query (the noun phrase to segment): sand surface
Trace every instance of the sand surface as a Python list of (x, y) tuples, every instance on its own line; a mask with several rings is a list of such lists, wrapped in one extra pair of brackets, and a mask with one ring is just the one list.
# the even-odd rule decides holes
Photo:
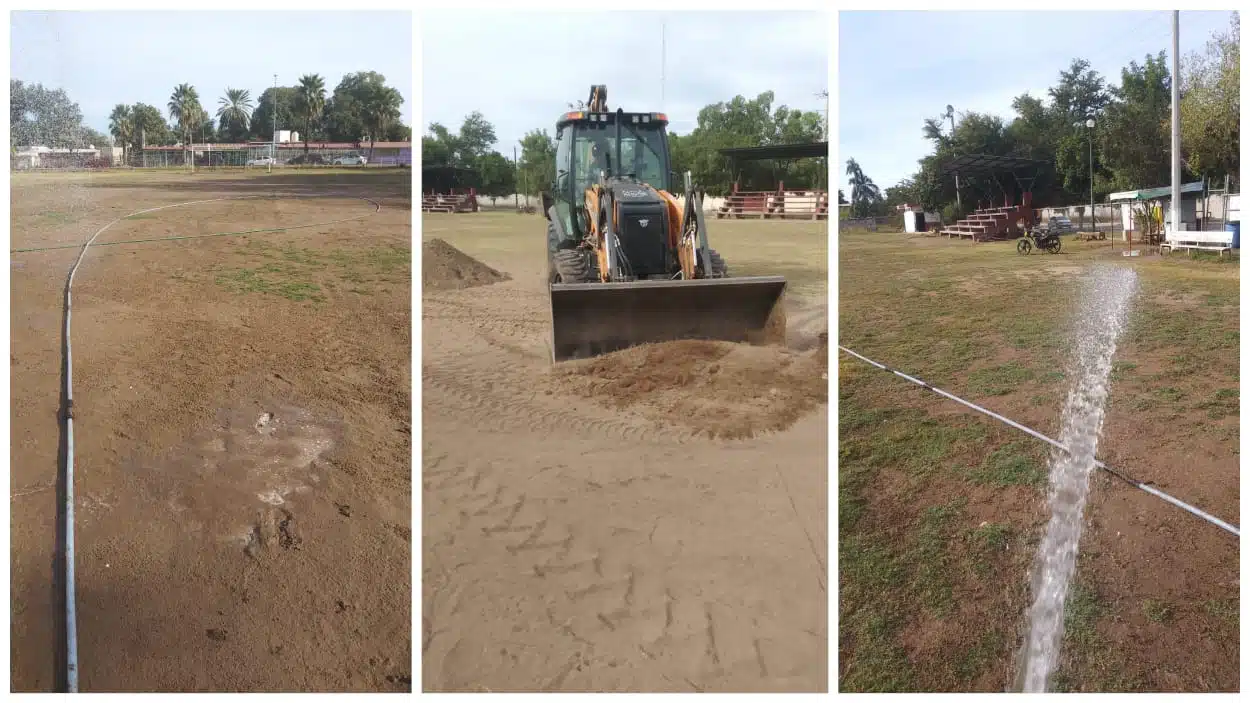
[(827, 691), (827, 411), (823, 300), (790, 299), (792, 350), (703, 342), (650, 345), (552, 368), (542, 259), (495, 256), (482, 264), (511, 274), (511, 280), (451, 291), (427, 284), (423, 302), (423, 689), (440, 691), (589, 690), (624, 691)]

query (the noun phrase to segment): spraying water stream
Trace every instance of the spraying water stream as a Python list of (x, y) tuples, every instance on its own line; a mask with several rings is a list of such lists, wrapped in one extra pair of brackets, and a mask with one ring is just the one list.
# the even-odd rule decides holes
[(1102, 266), (1096, 267), (1081, 290), (1080, 308), (1074, 329), (1074, 352), (1072, 356), (1072, 384), (1063, 409), (1059, 442), (1070, 450), (1052, 452), (1048, 497), (1051, 516), (1037, 554), (1032, 583), (1034, 602), (1028, 612), (1028, 632), (1023, 654), (1021, 686), (1024, 692), (1044, 692), (1058, 661), (1063, 634), (1065, 600), (1075, 568), (1090, 477), (1095, 465), (1095, 453), (1103, 422), (1112, 361), (1118, 338), (1128, 320), (1130, 304), (1137, 288), (1137, 275), (1131, 268)]

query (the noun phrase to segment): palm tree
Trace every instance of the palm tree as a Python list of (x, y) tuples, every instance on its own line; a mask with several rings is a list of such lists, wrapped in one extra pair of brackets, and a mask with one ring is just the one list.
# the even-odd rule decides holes
[(203, 120), (201, 115), (205, 112), (199, 102), (198, 94), (193, 86), (184, 83), (177, 86), (171, 96), (167, 106), (171, 118), (176, 123), (183, 138), (185, 160), (185, 152), (190, 146), (192, 132), (202, 124)]
[(248, 90), (227, 88), (224, 96), (219, 99), (219, 107), (216, 113), (221, 130), (231, 135), (231, 140), (238, 129), (242, 129), (243, 133), (247, 131), (254, 107)]
[(851, 202), (852, 215), (856, 217), (865, 217), (870, 214), (874, 205), (882, 200), (881, 192), (872, 180), (866, 176), (857, 162), (852, 158), (847, 161), (846, 174), (852, 187)]
[(374, 84), (367, 93), (367, 97), (362, 108), (362, 115), (370, 140), (369, 161), (373, 159), (374, 145), (379, 137), (384, 136), (387, 126), (400, 116), (400, 106), (404, 100), (395, 88)]
[(304, 120), (305, 132), (303, 141), (305, 145), (304, 152), (306, 158), (309, 151), (309, 140), (313, 123), (320, 118), (326, 102), (326, 92), (323, 78), (317, 74), (310, 74), (300, 77), (297, 92), (297, 108)]
[(118, 104), (114, 108), (110, 115), (109, 132), (122, 146), (123, 152), (123, 162), (126, 162), (127, 147), (133, 141), (135, 129), (134, 111), (130, 105)]

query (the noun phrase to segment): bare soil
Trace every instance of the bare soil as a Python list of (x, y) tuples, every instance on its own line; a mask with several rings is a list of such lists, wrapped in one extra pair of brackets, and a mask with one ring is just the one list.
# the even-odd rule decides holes
[[(423, 297), (423, 689), (433, 691), (827, 691), (827, 407), (818, 353), (692, 342), (647, 346), (553, 368), (549, 360), (543, 222), (536, 216), (480, 214), (424, 217), (425, 236), (441, 238), (513, 279), (492, 285), (453, 291), (426, 290)], [(739, 273), (789, 265), (801, 294), (790, 296), (791, 337), (799, 347), (818, 348), (827, 310), (823, 290), (803, 287), (823, 278), (825, 234), (786, 223), (760, 231), (756, 223), (717, 223), (712, 240)], [(805, 280), (802, 266), (820, 267)]]
[(570, 362), (554, 372), (553, 392), (590, 398), (610, 408), (628, 410), (656, 419), (657, 423), (680, 423), (700, 435), (712, 438), (740, 439), (789, 428), (801, 417), (827, 401), (827, 347), (801, 353), (778, 347), (759, 347), (721, 342), (691, 340), (645, 345), (592, 359)]
[[(270, 178), (209, 174), (105, 174), (17, 177), (11, 183), (13, 248), (80, 243), (107, 222), (140, 208), (249, 194), (276, 196), (171, 208), (119, 222), (100, 236), (76, 275), (73, 300), (75, 530), (80, 686), (83, 691), (400, 691), (411, 689), (410, 364), (410, 174), (277, 173)], [(11, 395), (11, 683), (13, 691), (52, 691), (64, 686), (62, 569), (59, 524), (63, 428), (60, 417), (64, 283), (77, 249), (12, 254)], [(350, 195), (374, 198), (382, 210), (361, 220), (280, 232), (113, 246), (109, 242), (312, 224), (369, 214), (373, 206)]]
[(470, 257), (441, 239), (435, 238), (423, 243), (422, 263), (423, 281), (423, 290), (442, 290), (466, 288), (492, 284), (510, 278), (505, 274), (501, 273)]

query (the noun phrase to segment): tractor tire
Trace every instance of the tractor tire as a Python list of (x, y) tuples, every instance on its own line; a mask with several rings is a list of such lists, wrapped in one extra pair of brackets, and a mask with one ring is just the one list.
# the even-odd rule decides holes
[(724, 278), (729, 277), (729, 272), (727, 264), (723, 257), (715, 249), (709, 249), (709, 257), (711, 262), (712, 278)]
[(589, 258), (584, 251), (577, 250), (558, 250), (552, 256), (549, 269), (550, 283), (577, 283), (590, 282), (592, 278)]

